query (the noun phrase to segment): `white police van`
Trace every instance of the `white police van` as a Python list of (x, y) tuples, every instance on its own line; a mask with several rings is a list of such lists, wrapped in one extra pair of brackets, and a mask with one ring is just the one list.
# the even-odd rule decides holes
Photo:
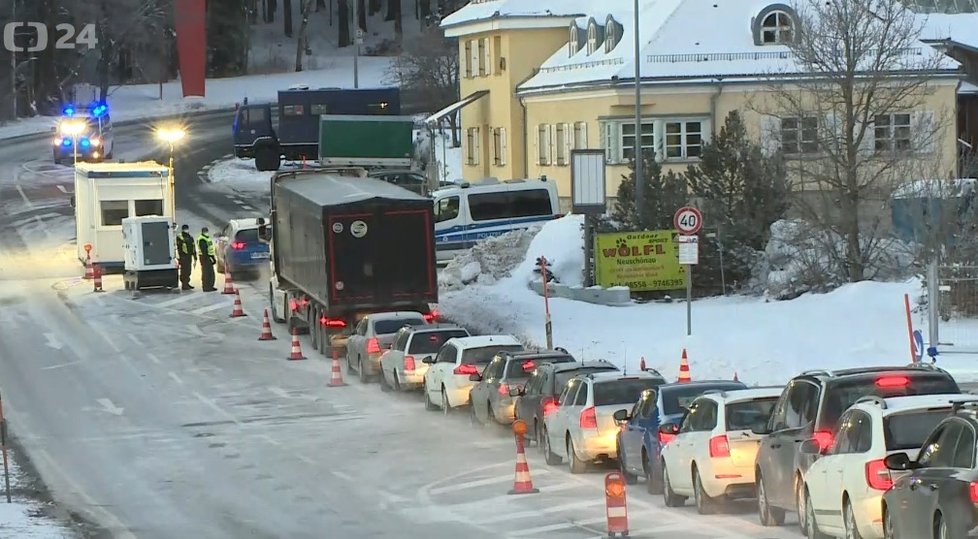
[(458, 186), (444, 188), (434, 191), (431, 195), (434, 200), (435, 230), (437, 261), (446, 262), (463, 250), (471, 247), (478, 241), (514, 230), (523, 229), (561, 217), (556, 184), (544, 178), (536, 179), (499, 181), (491, 178), (474, 183), (463, 183)]

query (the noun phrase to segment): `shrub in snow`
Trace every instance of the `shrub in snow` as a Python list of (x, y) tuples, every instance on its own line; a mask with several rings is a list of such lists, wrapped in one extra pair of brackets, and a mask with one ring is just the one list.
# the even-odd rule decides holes
[(511, 231), (501, 235), (480, 241), (471, 248), (462, 252), (449, 262), (447, 266), (440, 272), (439, 282), (442, 289), (448, 291), (460, 290), (466, 286), (477, 282), (481, 284), (490, 284), (503, 277), (508, 276), (513, 269), (523, 262), (532, 239), (540, 229), (539, 225), (527, 229)]

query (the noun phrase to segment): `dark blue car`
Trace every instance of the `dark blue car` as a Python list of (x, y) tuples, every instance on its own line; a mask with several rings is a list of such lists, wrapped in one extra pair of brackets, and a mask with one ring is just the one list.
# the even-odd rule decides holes
[(654, 390), (646, 390), (630, 410), (621, 410), (616, 413), (616, 418), (621, 426), (618, 436), (618, 453), (621, 470), (628, 483), (635, 483), (638, 476), (645, 476), (649, 493), (660, 494), (662, 487), (662, 463), (660, 457), (660, 448), (673, 439), (674, 434), (660, 432), (660, 426), (669, 423), (678, 425), (686, 412), (686, 406), (706, 391), (745, 389), (746, 385), (741, 382), (722, 380), (679, 382), (665, 384)]
[(240, 274), (256, 274), (268, 267), (270, 252), (269, 244), (259, 237), (258, 223), (256, 218), (231, 220), (215, 239), (215, 247), (217, 263), (217, 271), (223, 273), (230, 271), (235, 278)]

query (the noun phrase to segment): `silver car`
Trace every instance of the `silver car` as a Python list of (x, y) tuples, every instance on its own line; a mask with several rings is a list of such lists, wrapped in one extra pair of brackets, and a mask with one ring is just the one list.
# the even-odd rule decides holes
[(429, 324), (428, 316), (416, 311), (389, 312), (371, 313), (361, 319), (352, 335), (347, 340), (347, 360), (348, 368), (357, 371), (361, 382), (366, 383), (370, 381), (380, 373), (380, 359), (384, 352), (390, 348), (398, 331), (405, 326), (425, 326)]
[(433, 324), (429, 326), (411, 326), (402, 328), (396, 335), (391, 349), (382, 355), (380, 360), (381, 372), (380, 382), (383, 390), (395, 389), (395, 391), (421, 389), (428, 366), (424, 360), (435, 356), (447, 340), (457, 337), (467, 337), (471, 334), (465, 329), (453, 324)]

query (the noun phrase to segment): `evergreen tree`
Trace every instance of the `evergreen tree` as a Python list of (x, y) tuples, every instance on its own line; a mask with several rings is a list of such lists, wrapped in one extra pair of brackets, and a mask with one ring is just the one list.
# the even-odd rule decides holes
[[(671, 229), (673, 216), (676, 210), (686, 204), (688, 197), (686, 185), (683, 178), (670, 171), (663, 174), (661, 165), (655, 160), (655, 156), (645, 152), (643, 156), (644, 194), (644, 213), (648, 229), (653, 230)], [(640, 229), (635, 197), (634, 159), (629, 166), (631, 173), (627, 176), (623, 176), (617, 192), (617, 199), (611, 213), (612, 227), (623, 231)]]

